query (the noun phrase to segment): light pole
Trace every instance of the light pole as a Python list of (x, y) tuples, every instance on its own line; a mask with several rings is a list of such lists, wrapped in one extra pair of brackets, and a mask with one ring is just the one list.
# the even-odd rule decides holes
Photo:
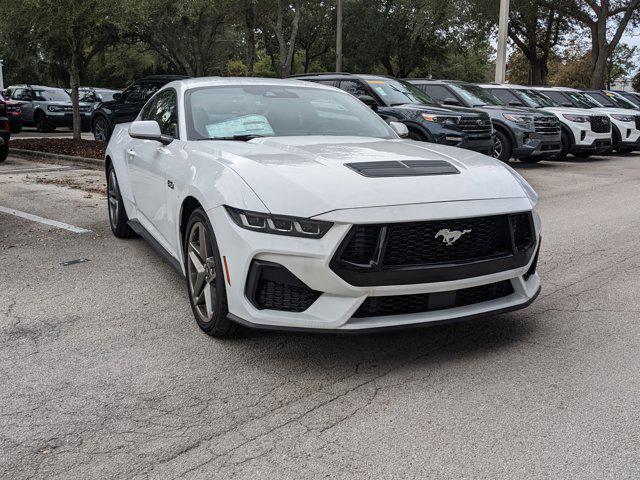
[(505, 82), (506, 72), (506, 48), (508, 31), (509, 11), (509, 0), (501, 0), (500, 3), (499, 19), (498, 42), (495, 77), (495, 83), (500, 84)]
[(337, 7), (336, 11), (337, 17), (336, 30), (336, 72), (342, 72), (342, 0), (337, 0)]

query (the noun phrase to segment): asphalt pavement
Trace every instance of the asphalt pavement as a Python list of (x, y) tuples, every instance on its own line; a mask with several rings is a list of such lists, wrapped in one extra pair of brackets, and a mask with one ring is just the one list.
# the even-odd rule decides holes
[(201, 333), (192, 317), (182, 278), (140, 239), (118, 240), (110, 234), (101, 172), (9, 159), (0, 169), (0, 479), (80, 479), (426, 479), (638, 479), (640, 473), (640, 154), (515, 166), (541, 194), (539, 210), (543, 220), (543, 244), (539, 267), (544, 288), (538, 300), (526, 310), (446, 326), (361, 336), (348, 336), (245, 332), (239, 339), (220, 341)]

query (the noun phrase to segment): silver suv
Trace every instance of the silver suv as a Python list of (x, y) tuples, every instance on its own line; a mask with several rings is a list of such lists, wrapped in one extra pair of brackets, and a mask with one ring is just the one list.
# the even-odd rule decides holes
[[(58, 127), (73, 127), (73, 115), (71, 98), (65, 89), (34, 85), (16, 85), (8, 88), (7, 93), (10, 99), (20, 103), (22, 111), (23, 124), (29, 126), (36, 126), (39, 132), (52, 132)], [(81, 123), (82, 131), (90, 131), (91, 103), (80, 102)]]

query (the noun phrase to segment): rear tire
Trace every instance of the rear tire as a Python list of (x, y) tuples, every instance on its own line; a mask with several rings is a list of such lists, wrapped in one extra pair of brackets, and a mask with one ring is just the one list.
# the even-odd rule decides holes
[(43, 133), (50, 133), (55, 131), (55, 127), (48, 121), (44, 113), (40, 113), (35, 117), (36, 128), (38, 132)]
[(513, 148), (510, 140), (507, 134), (500, 130), (496, 130), (493, 151), (492, 156), (497, 159), (503, 162), (508, 163), (512, 155)]
[(92, 132), (96, 141), (108, 142), (110, 138), (111, 134), (111, 130), (108, 121), (103, 116), (99, 116), (93, 123)]
[(0, 163), (1, 163), (5, 162), (8, 156), (8, 145), (5, 144), (5, 145), (0, 146)]
[(107, 186), (108, 208), (109, 217), (111, 229), (114, 235), (118, 238), (130, 238), (136, 235), (128, 223), (128, 218), (120, 191), (114, 167), (110, 164), (107, 176)]
[(225, 275), (215, 236), (207, 216), (202, 208), (197, 208), (191, 215), (187, 224), (183, 247), (185, 266), (187, 291), (194, 316), (200, 329), (207, 334), (214, 337), (223, 338), (235, 336), (239, 329), (239, 325), (228, 319), (228, 307), (226, 294)]

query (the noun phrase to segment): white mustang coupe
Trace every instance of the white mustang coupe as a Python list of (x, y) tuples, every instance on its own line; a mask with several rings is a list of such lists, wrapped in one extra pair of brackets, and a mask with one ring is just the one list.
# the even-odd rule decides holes
[(362, 331), (448, 321), (519, 309), (531, 304), (541, 287), (536, 270), (541, 224), (536, 211), (537, 195), (521, 176), (498, 160), (468, 150), (402, 139), (407, 127), (398, 123), (388, 124), (355, 97), (335, 88), (300, 81), (241, 78), (201, 78), (170, 82), (151, 98), (134, 122), (118, 126), (108, 145), (106, 159), (109, 216), (113, 233), (122, 239), (137, 233), (151, 243), (186, 277), (187, 291), (199, 327), (212, 336), (229, 336), (241, 325), (265, 329), (332, 331)]

